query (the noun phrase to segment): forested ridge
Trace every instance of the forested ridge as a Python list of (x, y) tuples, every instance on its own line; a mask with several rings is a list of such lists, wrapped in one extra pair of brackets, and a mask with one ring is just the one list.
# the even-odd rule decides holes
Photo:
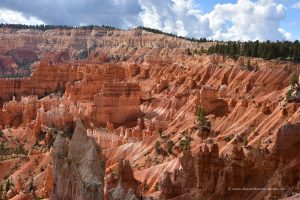
[(54, 29), (79, 29), (90, 30), (98, 28), (102, 28), (114, 30), (118, 29), (120, 29), (112, 26), (102, 25), (101, 26), (97, 25), (79, 26), (58, 25), (46, 25), (42, 24), (38, 25), (33, 25), (15, 24), (7, 24), (1, 23), (0, 26), (0, 28), (5, 28), (22, 29), (29, 29), (40, 30), (44, 31)]
[[(136, 28), (150, 32), (158, 34), (163, 34), (168, 36), (187, 40), (193, 42), (203, 43), (208, 42), (214, 42), (215, 44), (211, 46), (207, 49), (201, 49), (197, 52), (212, 54), (216, 53), (218, 54), (230, 56), (236, 58), (240, 56), (251, 57), (256, 57), (265, 59), (269, 60), (274, 59), (286, 60), (291, 61), (300, 61), (300, 43), (298, 40), (294, 41), (275, 41), (277, 42), (269, 41), (248, 41), (244, 42), (238, 41), (215, 41), (204, 38), (199, 38), (199, 39), (187, 37), (179, 36), (175, 34), (171, 33), (167, 33), (156, 29), (140, 26)], [(103, 25), (101, 26), (97, 25), (79, 26), (53, 25), (43, 25), (45, 24), (37, 25), (9, 24), (0, 24), (0, 28), (7, 27), (5, 28), (24, 29), (33, 29), (40, 30), (44, 31), (54, 29), (81, 29), (90, 30), (99, 28), (103, 28), (113, 30), (121, 30), (116, 27)]]
[(298, 40), (294, 41), (295, 42), (289, 41), (275, 41), (277, 42), (265, 41), (264, 42), (258, 41), (239, 42), (234, 41), (224, 42), (218, 42), (207, 50), (206, 53), (211, 54), (215, 53), (229, 56), (234, 57), (244, 56), (249, 57), (254, 57), (263, 58), (268, 60), (275, 59), (294, 61), (300, 61), (300, 44)]

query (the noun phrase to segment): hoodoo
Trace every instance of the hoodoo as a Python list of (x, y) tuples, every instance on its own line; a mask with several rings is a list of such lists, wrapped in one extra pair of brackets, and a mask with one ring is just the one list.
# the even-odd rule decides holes
[(101, 150), (94, 140), (86, 135), (86, 132), (80, 119), (76, 123), (76, 127), (71, 140), (69, 141), (59, 136), (56, 139), (53, 146), (53, 165), (54, 187), (53, 193), (52, 195), (54, 199), (70, 199), (81, 200), (104, 199), (104, 183), (105, 161), (102, 155)]
[[(39, 26), (35, 27), (1, 25), (0, 30), (0, 129), (0, 199), (109, 200), (158, 200), (201, 199), (238, 200), (242, 199), (255, 200), (298, 199), (300, 191), (300, 101), (299, 64), (293, 54), (288, 57), (263, 57), (257, 54), (255, 44), (269, 52), (269, 46), (288, 45), (291, 53), (298, 43), (248, 42), (217, 42), (179, 37), (143, 27), (126, 30), (95, 26), (85, 27)], [(251, 47), (254, 55), (245, 55), (244, 49)]]

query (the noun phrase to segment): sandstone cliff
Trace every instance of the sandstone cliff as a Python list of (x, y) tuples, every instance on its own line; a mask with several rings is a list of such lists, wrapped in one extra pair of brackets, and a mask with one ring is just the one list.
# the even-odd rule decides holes
[[(286, 94), (290, 87), (291, 73), (299, 74), (299, 64), (274, 60), (270, 61), (252, 58), (250, 63), (256, 66), (255, 70), (244, 69), (245, 58), (234, 59), (223, 56), (199, 54), (196, 50), (201, 46), (210, 44), (195, 43), (162, 35), (158, 35), (136, 29), (128, 31), (114, 30), (53, 30), (45, 31), (0, 29), (0, 36), (5, 39), (0, 45), (1, 52), (11, 51), (10, 56), (18, 57), (18, 62), (23, 62), (24, 55), (30, 59), (36, 58), (25, 50), (13, 50), (33, 47), (39, 61), (32, 65), (33, 73), (29, 78), (19, 79), (0, 79), (0, 95), (3, 106), (0, 112), (0, 123), (3, 134), (0, 139), (5, 148), (1, 155), (1, 181), (11, 180), (17, 187), (11, 186), (10, 191), (4, 194), (10, 197), (48, 197), (54, 193), (59, 198), (75, 198), (94, 199), (94, 195), (118, 198), (138, 198), (141, 190), (142, 195), (159, 199), (262, 199), (275, 199), (286, 198), (299, 191), (299, 101), (286, 101)], [(203, 107), (205, 126), (201, 128), (197, 114), (198, 107)], [(71, 141), (59, 137), (71, 138), (75, 124), (78, 118), (82, 119), (82, 123), (88, 130), (83, 130), (82, 125), (78, 125)], [(97, 172), (95, 166), (101, 166), (104, 156), (107, 160), (105, 173), (102, 165)], [(53, 151), (53, 158), (50, 154), (54, 137), (57, 137)], [(97, 146), (101, 146), (103, 156), (97, 153)], [(11, 59), (5, 66), (13, 66), (15, 61)], [(191, 54), (185, 54), (186, 48), (191, 48)], [(274, 188), (279, 190), (267, 190), (254, 188)], [(119, 160), (126, 160), (121, 166)], [(105, 187), (105, 195), (100, 191)], [(87, 57), (83, 52), (88, 49)], [(102, 184), (105, 175), (105, 186)]]

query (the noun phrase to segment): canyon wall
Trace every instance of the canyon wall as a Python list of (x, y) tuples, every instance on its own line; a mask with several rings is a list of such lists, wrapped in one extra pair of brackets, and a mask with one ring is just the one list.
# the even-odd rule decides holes
[[(285, 198), (299, 192), (299, 142), (298, 138), (300, 114), (298, 101), (287, 101), (286, 94), (291, 88), (290, 83), (291, 73), (299, 74), (300, 64), (275, 60), (270, 61), (254, 58), (242, 58), (235, 59), (219, 55), (207, 55), (194, 51), (211, 43), (196, 43), (163, 35), (151, 33), (137, 29), (127, 31), (117, 30), (63, 30), (57, 29), (45, 31), (1, 29), (0, 35), (4, 42), (0, 47), (2, 53), (16, 49), (32, 48), (41, 61), (32, 65), (33, 73), (29, 78), (19, 79), (0, 79), (0, 95), (2, 102), (0, 117), (3, 135), (0, 139), (7, 149), (1, 157), (1, 166), (5, 169), (0, 175), (2, 181), (12, 180), (15, 185), (23, 181), (23, 189), (11, 187), (10, 191), (4, 194), (10, 197), (27, 196), (33, 200), (35, 196), (48, 198), (53, 192), (58, 198), (93, 199), (94, 197), (118, 199), (120, 194), (123, 198), (135, 198), (140, 195), (160, 199), (192, 199), (196, 198), (225, 199), (276, 199)], [(238, 191), (242, 188), (285, 188), (279, 191), (260, 190)], [(198, 107), (203, 107), (205, 113), (199, 121), (197, 114)], [(81, 51), (89, 49), (87, 57), (77, 59)], [(255, 70), (249, 70), (244, 67), (248, 60)], [(75, 123), (79, 118), (83, 121), (77, 127), (74, 134)], [(31, 181), (35, 187), (35, 192), (29, 191)], [(102, 154), (96, 152), (99, 145), (103, 149)], [(106, 161), (105, 173), (102, 164), (105, 157)], [(185, 52), (186, 48), (192, 49), (190, 55)], [(201, 120), (205, 122), (205, 126), (201, 128)]]

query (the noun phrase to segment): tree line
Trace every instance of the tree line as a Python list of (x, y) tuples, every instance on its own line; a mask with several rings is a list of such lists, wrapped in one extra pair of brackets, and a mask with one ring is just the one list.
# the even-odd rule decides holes
[(98, 29), (103, 28), (113, 30), (118, 30), (120, 29), (113, 26), (101, 25), (102, 26), (97, 25), (79, 26), (58, 25), (44, 25), (46, 24), (34, 25), (17, 24), (13, 24), (1, 23), (0, 26), (0, 28), (4, 28), (23, 29), (29, 29), (40, 30), (44, 31), (54, 29), (69, 29), (67, 30), (74, 29), (80, 29), (87, 30)]
[(268, 41), (251, 41), (245, 42), (235, 41), (223, 42), (219, 42), (209, 48), (207, 51), (208, 54), (213, 54), (215, 53), (223, 55), (227, 55), (233, 57), (237, 57), (242, 56), (263, 58), (268, 60), (275, 59), (294, 61), (300, 61), (300, 44), (298, 40), (294, 41), (295, 42), (289, 41), (278, 41), (274, 42)]
[[(23, 29), (29, 29), (40, 30), (44, 31), (54, 29), (68, 29), (66, 30), (75, 29), (82, 29), (87, 30), (98, 29), (103, 28), (111, 30), (120, 30), (122, 29), (113, 26), (105, 25), (100, 25), (102, 26), (97, 25), (79, 26), (59, 25), (44, 25), (46, 24), (34, 25), (16, 24), (0, 23), (0, 28), (4, 28)], [(213, 40), (209, 40), (205, 38), (195, 39), (197, 38), (192, 38), (188, 37), (178, 36), (175, 34), (171, 33), (167, 33), (159, 30), (141, 26), (136, 27), (139, 29), (158, 34), (163, 34), (169, 36), (178, 38), (183, 39), (194, 42), (199, 42), (201, 43), (206, 42), (210, 42)]]
[(199, 38), (199, 39), (188, 37), (179, 36), (175, 34), (171, 33), (168, 33), (161, 31), (160, 30), (147, 27), (141, 26), (136, 27), (139, 29), (145, 30), (145, 31), (154, 33), (158, 34), (162, 34), (168, 36), (177, 38), (187, 40), (193, 42), (203, 43), (206, 42), (212, 42), (212, 40), (209, 40), (205, 38)]

